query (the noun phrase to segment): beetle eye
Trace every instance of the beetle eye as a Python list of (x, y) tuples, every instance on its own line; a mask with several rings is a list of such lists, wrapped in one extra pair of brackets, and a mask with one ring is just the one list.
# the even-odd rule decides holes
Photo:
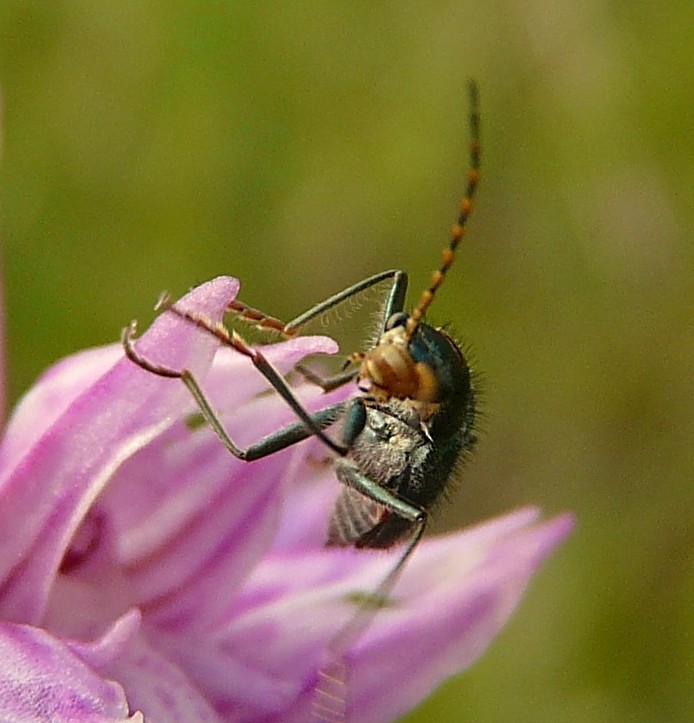
[(399, 326), (405, 326), (409, 317), (408, 313), (402, 312), (396, 312), (390, 316), (385, 325), (385, 330), (387, 331)]

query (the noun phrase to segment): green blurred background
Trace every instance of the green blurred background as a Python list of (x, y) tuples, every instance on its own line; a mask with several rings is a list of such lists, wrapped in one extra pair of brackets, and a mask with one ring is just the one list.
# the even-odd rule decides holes
[(0, 79), (3, 95), (2, 237), (8, 336), (9, 394), (13, 402), (51, 362), (83, 347), (114, 341), (131, 317), (148, 323), (160, 289), (181, 293), (193, 284), (227, 272), (243, 279), (243, 300), (285, 319), (370, 273), (393, 267), (407, 268), (417, 293), (437, 263), (463, 186), (468, 141), (466, 78), (479, 80), (483, 103), (484, 177), (466, 244), (429, 318), (453, 323), (484, 376), (484, 431), (478, 454), (438, 523), (439, 530), (458, 526), (530, 503), (548, 511), (575, 510), (577, 531), (543, 569), (513, 620), (482, 660), (410, 715), (406, 721), (694, 721), (694, 587), (692, 510), (694, 376), (692, 197), (694, 162), (694, 6), (689, 2), (400, 2), (114, 2), (5, 0), (0, 5)]

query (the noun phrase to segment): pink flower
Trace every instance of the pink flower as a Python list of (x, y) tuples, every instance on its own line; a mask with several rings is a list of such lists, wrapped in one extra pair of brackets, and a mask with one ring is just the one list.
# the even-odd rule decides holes
[[(124, 358), (120, 344), (83, 352), (54, 365), (22, 400), (8, 426), (0, 451), (0, 719), (24, 721), (148, 721), (155, 723), (222, 721), (310, 721), (319, 670), (326, 665), (326, 647), (356, 610), (355, 597), (376, 588), (398, 554), (323, 548), (329, 512), (339, 487), (326, 463), (326, 449), (314, 439), (253, 463), (242, 463), (227, 452), (208, 427), (193, 425), (195, 406), (182, 383), (148, 374)], [(567, 515), (539, 523), (537, 511), (529, 508), (455, 534), (425, 540), (414, 553), (386, 606), (344, 655), (347, 720), (360, 722), (393, 720), (479, 656), (508, 618), (542, 559), (569, 533), (572, 523)], [(290, 409), (274, 394), (261, 394), (268, 385), (247, 360), (172, 314), (163, 314), (137, 342), (137, 349), (151, 360), (193, 372), (203, 383), (233, 438), (244, 446), (295, 420)], [(239, 288), (235, 280), (221, 277), (194, 290), (179, 304), (219, 320)], [(324, 337), (304, 337), (265, 348), (270, 361), (284, 373), (306, 354), (335, 352), (335, 343)], [(344, 389), (327, 395), (306, 384), (300, 391), (307, 408), (316, 410), (346, 394)]]

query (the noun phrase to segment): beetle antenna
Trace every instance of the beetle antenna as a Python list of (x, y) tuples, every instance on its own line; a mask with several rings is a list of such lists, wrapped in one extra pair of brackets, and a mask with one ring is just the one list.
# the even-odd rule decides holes
[(474, 80), (470, 80), (468, 86), (470, 110), (469, 114), (470, 130), (470, 157), (466, 191), (461, 201), (458, 219), (452, 229), (451, 240), (443, 252), (441, 265), (432, 275), (429, 287), (423, 292), (417, 305), (413, 310), (407, 321), (406, 332), (407, 338), (411, 339), (425, 315), (455, 258), (455, 252), (465, 232), (466, 225), (472, 210), (472, 202), (480, 177), (480, 159), (481, 153), (480, 130), (479, 91), (477, 84)]

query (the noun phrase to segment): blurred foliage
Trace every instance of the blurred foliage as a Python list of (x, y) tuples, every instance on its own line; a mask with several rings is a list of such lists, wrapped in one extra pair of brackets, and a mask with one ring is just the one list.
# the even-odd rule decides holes
[(571, 508), (579, 519), (576, 533), (544, 569), (509, 627), (482, 660), (406, 719), (414, 721), (694, 721), (694, 590), (692, 506), (694, 374), (692, 205), (694, 78), (691, 69), (694, 11), (690, 2), (532, 2), (271, 3), (55, 0), (39, 2), (4, 1), (0, 6), (0, 72), (4, 111), (4, 152), (1, 183), (10, 398), (15, 399), (49, 363), (84, 346), (112, 342), (133, 316), (147, 324), (160, 289), (178, 292), (221, 273), (241, 277), (244, 301), (285, 319), (364, 276), (392, 266), (409, 269), (415, 293), (424, 284), (448, 235), (467, 165), (466, 77), (478, 78), (483, 102), (484, 178), (464, 248), (432, 311), (432, 320), (451, 321), (484, 373), (483, 443), (438, 527), (458, 526), (520, 505), (539, 504), (550, 513)]

